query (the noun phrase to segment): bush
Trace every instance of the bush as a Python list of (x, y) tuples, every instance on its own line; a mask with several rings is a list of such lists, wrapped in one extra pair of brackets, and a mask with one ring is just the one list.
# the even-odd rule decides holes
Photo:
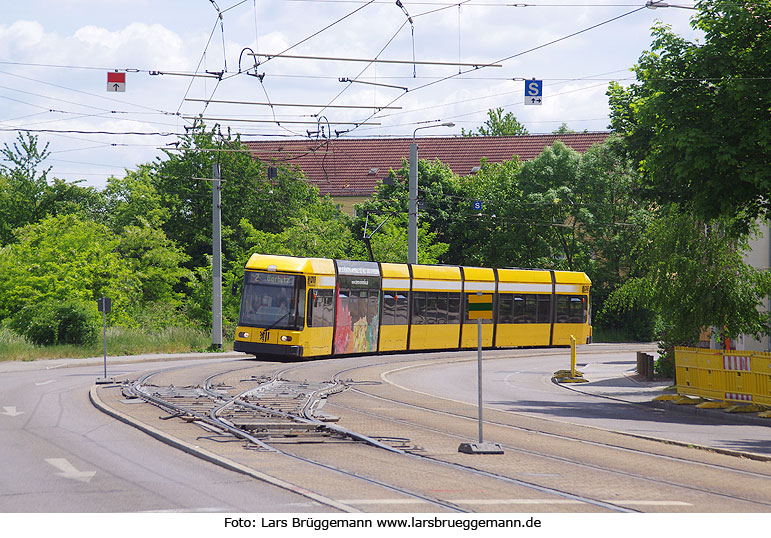
[(655, 363), (654, 367), (654, 371), (660, 378), (675, 378), (675, 369), (674, 352), (666, 354), (659, 357)]
[(47, 301), (26, 306), (11, 320), (10, 327), (18, 333), (25, 336), (36, 345), (72, 344), (79, 345), (94, 343), (98, 337), (100, 325), (96, 309), (96, 303), (88, 304), (78, 301)]
[(618, 335), (618, 341), (651, 342), (659, 338), (661, 330), (661, 318), (654, 312), (646, 308), (631, 307), (622, 312), (606, 309), (602, 309), (596, 317), (594, 324), (606, 333)]

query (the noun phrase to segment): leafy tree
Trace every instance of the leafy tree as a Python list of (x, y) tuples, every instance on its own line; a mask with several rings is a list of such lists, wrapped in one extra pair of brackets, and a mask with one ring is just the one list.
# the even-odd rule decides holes
[(104, 199), (100, 192), (92, 187), (84, 187), (77, 184), (81, 181), (69, 182), (54, 177), (49, 184), (48, 175), (51, 167), (42, 167), (43, 162), (49, 155), (48, 144), (41, 148), (36, 136), (18, 134), (17, 141), (10, 145), (6, 144), (0, 152), (4, 161), (0, 166), (0, 245), (6, 244), (14, 240), (13, 230), (38, 221), (48, 215), (77, 214), (88, 220), (98, 218), (104, 211)]
[(167, 238), (161, 229), (153, 227), (141, 217), (138, 217), (140, 225), (130, 225), (125, 227), (119, 238), (117, 250), (140, 282), (141, 292), (141, 303), (161, 302), (170, 304), (177, 307), (181, 306), (183, 295), (177, 291), (181, 283), (191, 278), (191, 272), (183, 266), (188, 257), (175, 243)]
[(138, 165), (137, 170), (128, 171), (123, 178), (110, 177), (103, 192), (105, 199), (106, 208), (105, 215), (107, 223), (116, 233), (120, 233), (126, 226), (147, 224), (155, 228), (161, 227), (168, 221), (170, 212), (169, 207), (165, 206), (161, 194), (156, 187), (156, 180), (152, 175), (153, 171), (152, 166), (148, 164)]
[(212, 181), (206, 178), (211, 178), (214, 163), (220, 163), (221, 185), (221, 209), (224, 258), (231, 258), (231, 253), (227, 251), (225, 237), (236, 229), (245, 215), (256, 229), (274, 233), (280, 232), (289, 226), (292, 217), (300, 214), (304, 207), (319, 203), (317, 190), (306, 183), (299, 172), (284, 165), (278, 165), (278, 178), (272, 179), (267, 178), (267, 166), (253, 158), (239, 139), (220, 134), (217, 127), (207, 131), (204, 125), (197, 125), (179, 145), (180, 152), (166, 151), (166, 159), (155, 162), (151, 169), (152, 184), (161, 199), (161, 206), (168, 210), (168, 219), (162, 224), (166, 235), (184, 247), (190, 258), (188, 268), (204, 266), (206, 257), (211, 251)]
[(584, 225), (593, 218), (588, 206), (589, 194), (578, 185), (577, 177), (581, 156), (558, 140), (550, 147), (546, 147), (537, 158), (523, 163), (519, 176), (519, 185), (523, 192), (528, 208), (524, 214), (531, 222), (541, 228), (540, 235), (549, 246), (551, 253), (550, 267), (574, 270), (588, 265), (589, 249), (587, 242), (583, 240), (586, 234)]
[(568, 123), (563, 122), (554, 132), (553, 130), (553, 134), (572, 134), (576, 132), (575, 130), (569, 128), (567, 124)]
[[(376, 233), (371, 235), (371, 247), (374, 259), (379, 262), (408, 263), (408, 217), (407, 213), (399, 213), (379, 216), (384, 220), (378, 220), (378, 225), (370, 224), (369, 233), (373, 232), (379, 224), (383, 224)], [(426, 221), (418, 224), (418, 264), (437, 264), (442, 256), (448, 251), (449, 245), (436, 241), (437, 233), (429, 231), (429, 224)]]
[(626, 154), (624, 140), (612, 135), (602, 144), (592, 146), (581, 157), (576, 174), (576, 187), (582, 194), (586, 210), (582, 226), (586, 234), (585, 238), (594, 254), (594, 263), (588, 268), (595, 283), (593, 290), (594, 297), (602, 299), (629, 277), (635, 275), (636, 264), (632, 252), (651, 219), (651, 209), (635, 197), (635, 187), (638, 176), (633, 164)]
[(488, 118), (482, 126), (478, 127), (476, 133), (472, 130), (468, 132), (462, 129), (462, 136), (470, 137), (473, 136), (517, 136), (528, 135), (529, 133), (523, 124), (521, 124), (511, 112), (507, 112), (504, 116), (502, 107), (487, 110)]
[(28, 133), (24, 136), (20, 132), (16, 141), (10, 146), (6, 143), (0, 153), (4, 162), (0, 163), (0, 244), (6, 244), (13, 240), (13, 229), (39, 220), (43, 216), (40, 207), (47, 186), (47, 175), (51, 167), (39, 171), (41, 163), (49, 156), (47, 143), (41, 150), (38, 145), (37, 137)]
[(614, 82), (609, 89), (612, 129), (627, 136), (630, 151), (643, 174), (642, 186), (647, 197), (662, 203), (673, 202), (694, 210), (701, 220), (710, 220), (723, 216), (737, 219), (730, 227), (740, 233), (748, 231), (758, 217), (769, 216), (771, 183), (771, 87), (768, 83), (768, 74), (771, 70), (771, 2), (737, 2), (733, 0), (710, 0), (697, 3), (698, 12), (691, 21), (693, 28), (704, 33), (704, 43), (691, 42), (674, 34), (670, 27), (660, 23), (654, 27), (651, 51), (644, 52), (634, 68), (638, 82), (626, 88)]
[[(462, 203), (463, 194), (460, 180), (448, 166), (438, 161), (431, 162), (419, 159), (418, 170), (419, 231), (418, 235), (419, 249), (419, 261), (424, 254), (431, 258), (444, 248), (440, 246), (430, 256), (427, 252), (421, 253), (432, 239), (440, 243), (448, 243), (448, 238), (452, 235), (451, 226), (458, 213), (457, 209)], [(409, 167), (405, 160), (401, 169), (389, 172), (390, 184), (380, 184), (372, 198), (356, 206), (357, 217), (353, 224), (354, 237), (363, 238), (365, 220), (368, 213), (387, 215), (407, 215), (409, 203)], [(454, 263), (451, 251), (445, 256), (441, 257), (441, 263)], [(398, 228), (403, 221), (399, 216), (394, 222)], [(420, 230), (427, 234), (422, 240)]]
[(8, 164), (0, 164), (0, 170), (16, 181), (22, 180), (28, 182), (39, 190), (47, 184), (47, 175), (51, 167), (42, 170), (38, 170), (42, 163), (50, 154), (47, 143), (41, 150), (38, 145), (38, 137), (26, 132), (26, 137), (20, 132), (11, 147), (6, 142), (0, 153)]
[(76, 214), (87, 220), (100, 220), (105, 210), (105, 203), (103, 194), (93, 187), (86, 187), (79, 185), (83, 180), (70, 182), (54, 177), (44, 189), (39, 204), (40, 211), (39, 216), (53, 216), (71, 214)]
[(76, 215), (49, 216), (34, 224), (30, 224), (16, 231), (17, 241), (0, 249), (0, 319), (14, 316), (26, 307), (42, 303), (52, 303), (72, 300), (90, 304), (103, 295), (113, 298), (113, 320), (118, 323), (127, 319), (127, 310), (141, 298), (141, 282), (129, 265), (123, 261), (117, 251), (119, 239), (104, 226), (96, 223), (82, 220)]
[[(540, 255), (545, 251), (538, 245), (537, 232), (523, 219), (524, 198), (519, 183), (520, 162), (516, 157), (510, 161), (499, 163), (489, 163), (483, 159), (479, 173), (460, 178), (462, 201), (455, 210), (455, 217), (449, 224), (449, 233), (445, 240), (451, 245), (448, 255), (455, 263), (480, 266), (499, 267), (541, 267)], [(474, 209), (474, 202), (481, 202), (481, 209)]]
[(642, 274), (629, 279), (609, 296), (605, 309), (609, 310), (630, 305), (643, 305), (658, 312), (665, 322), (666, 331), (662, 338), (662, 348), (668, 354), (675, 345), (695, 346), (703, 329), (713, 327), (719, 336), (735, 337), (741, 334), (761, 335), (769, 333), (771, 317), (759, 308), (771, 291), (771, 273), (754, 269), (743, 262), (741, 253), (747, 246), (746, 240), (731, 240), (726, 233), (726, 224), (715, 221), (708, 226), (674, 204), (658, 210), (634, 252), (642, 269)]
[(11, 321), (10, 327), (20, 335), (24, 336), (36, 345), (72, 344), (76, 345), (91, 344), (97, 340), (100, 326), (96, 302), (85, 302), (75, 299), (51, 300), (25, 306)]

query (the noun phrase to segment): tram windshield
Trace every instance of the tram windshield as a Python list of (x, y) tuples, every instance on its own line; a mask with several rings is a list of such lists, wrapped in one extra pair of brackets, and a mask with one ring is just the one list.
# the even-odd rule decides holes
[(305, 305), (304, 297), (305, 293), (305, 277), (301, 275), (289, 275), (274, 273), (261, 273), (248, 271), (245, 275), (240, 313), (239, 324), (245, 326), (299, 330), (303, 329)]

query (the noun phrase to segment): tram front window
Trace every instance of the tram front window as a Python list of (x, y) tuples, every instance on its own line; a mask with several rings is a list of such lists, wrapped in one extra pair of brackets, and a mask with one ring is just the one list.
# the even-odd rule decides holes
[(267, 273), (247, 272), (245, 276), (242, 297), (239, 324), (245, 326), (299, 330), (303, 328), (304, 316), (305, 277), (297, 275), (285, 275), (273, 273)]

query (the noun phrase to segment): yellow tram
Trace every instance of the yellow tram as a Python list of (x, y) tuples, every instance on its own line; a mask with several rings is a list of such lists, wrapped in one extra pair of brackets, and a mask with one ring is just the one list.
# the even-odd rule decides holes
[(482, 345), (489, 348), (569, 345), (572, 334), (578, 342), (590, 342), (591, 336), (589, 292), (591, 281), (584, 273), (552, 270), (510, 269), (382, 263), (253, 254), (246, 266), (234, 350), (270, 360), (294, 360), (368, 353), (428, 350), (471, 349), (477, 347), (477, 321), (469, 319), (469, 296), (483, 294), (493, 296), (493, 319), (482, 321)]

